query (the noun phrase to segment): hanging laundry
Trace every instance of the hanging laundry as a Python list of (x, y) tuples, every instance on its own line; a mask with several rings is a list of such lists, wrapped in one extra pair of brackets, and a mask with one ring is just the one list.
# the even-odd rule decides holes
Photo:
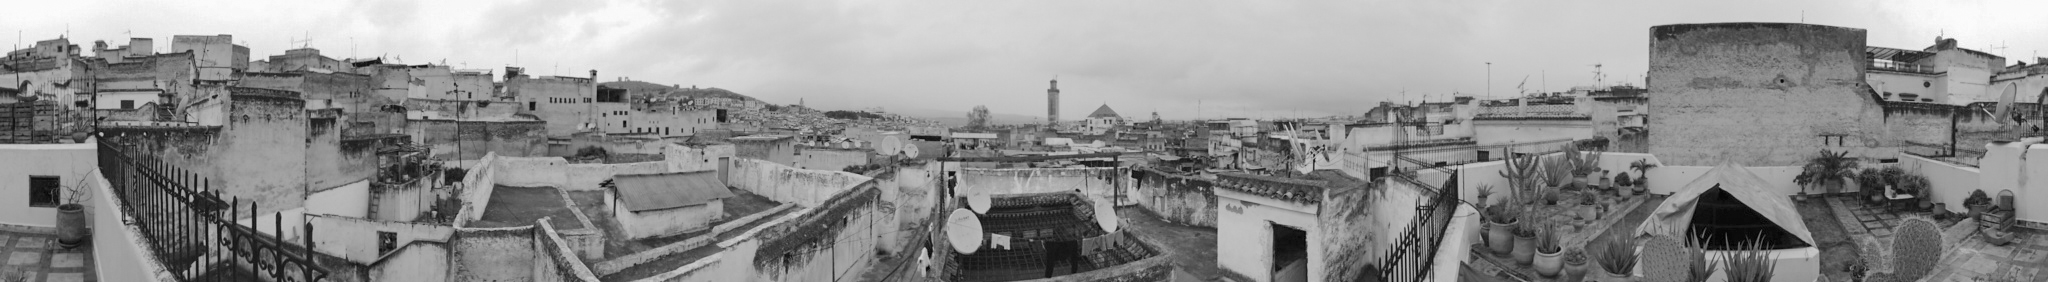
[(998, 249), (1007, 250), (1011, 249), (1011, 241), (1012, 237), (1006, 235), (1000, 234), (990, 234), (991, 242), (991, 249)]

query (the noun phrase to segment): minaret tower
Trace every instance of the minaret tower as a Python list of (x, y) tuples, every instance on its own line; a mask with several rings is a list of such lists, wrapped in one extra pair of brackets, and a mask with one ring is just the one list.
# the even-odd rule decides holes
[(1051, 88), (1047, 90), (1048, 108), (1048, 126), (1052, 126), (1056, 127), (1059, 119), (1059, 95), (1060, 91), (1057, 87), (1057, 80), (1054, 79), (1050, 81)]

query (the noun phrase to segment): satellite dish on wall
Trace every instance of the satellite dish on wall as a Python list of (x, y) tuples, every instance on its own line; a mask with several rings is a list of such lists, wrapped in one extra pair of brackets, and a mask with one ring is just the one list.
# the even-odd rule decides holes
[(1120, 216), (1116, 215), (1114, 204), (1109, 201), (1100, 199), (1094, 201), (1095, 219), (1100, 227), (1106, 232), (1116, 232), (1120, 226)]
[(976, 214), (985, 214), (991, 208), (992, 200), (988, 195), (981, 193), (975, 193), (972, 195), (967, 196), (967, 203), (970, 209)]
[(968, 255), (974, 254), (982, 245), (985, 234), (980, 222), (973, 212), (965, 209), (957, 209), (948, 216), (946, 231), (946, 236), (956, 253)]

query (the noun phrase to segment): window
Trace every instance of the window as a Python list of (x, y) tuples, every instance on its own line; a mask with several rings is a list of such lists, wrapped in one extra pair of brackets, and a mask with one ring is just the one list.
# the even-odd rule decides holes
[(537, 109), (537, 103), (532, 101), (529, 101), (528, 107), (529, 105), (529, 111), (533, 111)]
[(134, 109), (134, 100), (121, 100), (120, 103), (120, 109), (124, 110), (133, 109)]
[(30, 201), (29, 205), (32, 207), (54, 207), (58, 205), (61, 190), (60, 183), (60, 178), (56, 176), (30, 176), (29, 183)]
[(395, 250), (397, 238), (394, 232), (378, 231), (377, 233), (379, 244), (378, 254), (384, 254), (389, 252)]

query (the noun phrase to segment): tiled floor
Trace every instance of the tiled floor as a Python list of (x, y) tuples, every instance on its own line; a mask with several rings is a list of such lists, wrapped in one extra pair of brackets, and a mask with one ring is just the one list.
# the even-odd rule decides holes
[(1980, 277), (1989, 277), (1996, 274), (2010, 274), (2017, 281), (2037, 281), (2048, 276), (2048, 256), (2048, 234), (2038, 231), (2023, 229), (2015, 229), (2013, 244), (2002, 246), (1994, 246), (1984, 242), (1981, 234), (1975, 234), (1965, 237), (1944, 253), (1941, 265), (1925, 281), (1947, 281), (1968, 282)]
[(96, 281), (91, 269), (93, 263), (89, 246), (66, 250), (56, 245), (55, 235), (0, 230), (0, 260), (4, 260), (4, 264), (0, 264), (0, 281), (14, 282), (16, 278), (25, 281), (65, 282), (76, 281)]

